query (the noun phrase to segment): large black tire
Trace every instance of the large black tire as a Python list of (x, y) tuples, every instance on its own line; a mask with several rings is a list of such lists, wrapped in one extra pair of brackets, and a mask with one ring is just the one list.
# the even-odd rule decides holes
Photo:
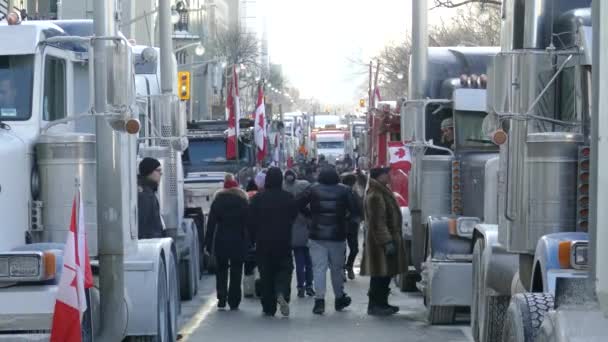
[(176, 341), (171, 339), (170, 322), (170, 314), (169, 307), (170, 303), (169, 296), (169, 289), (167, 285), (167, 272), (164, 259), (161, 259), (159, 267), (158, 278), (159, 285), (157, 291), (158, 304), (157, 311), (157, 334), (154, 336), (139, 336), (129, 337), (129, 342), (165, 342)]
[(178, 323), (179, 318), (179, 314), (181, 314), (181, 310), (180, 291), (178, 279), (178, 266), (177, 257), (175, 253), (171, 253), (170, 263), (167, 263), (168, 269), (167, 267), (168, 275), (168, 292), (170, 295), (169, 307), (170, 309), (169, 315), (170, 329), (170, 335), (173, 341), (177, 338), (177, 332), (179, 328)]
[(488, 296), (486, 303), (486, 313), (487, 321), (482, 332), (482, 342), (498, 342), (502, 340), (503, 328), (511, 296)]
[(483, 239), (477, 239), (474, 244), (472, 260), (472, 293), (471, 316), (471, 333), (475, 342), (479, 342), (483, 341), (480, 331), (486, 322), (482, 322), (485, 316), (482, 312), (482, 306), (486, 303), (483, 303), (485, 299), (485, 292), (483, 286), (479, 287), (483, 282), (482, 252), (483, 250)]
[(91, 296), (91, 289), (86, 289), (85, 292), (87, 306), (87, 310), (84, 313), (82, 317), (81, 332), (81, 336), (82, 342), (93, 342), (94, 338), (94, 330), (92, 313)]
[(199, 262), (199, 255), (197, 251), (198, 247), (196, 232), (193, 229), (190, 233), (190, 254), (188, 258), (180, 261), (180, 292), (182, 300), (192, 300), (196, 294), (198, 288)]
[(427, 309), (427, 319), (431, 325), (442, 325), (453, 324), (455, 319), (455, 315), (456, 309), (454, 306), (428, 306)]
[(543, 293), (525, 293), (513, 295), (507, 311), (502, 338), (502, 342), (534, 342), (544, 319), (545, 314), (554, 307), (554, 299), (551, 294)]

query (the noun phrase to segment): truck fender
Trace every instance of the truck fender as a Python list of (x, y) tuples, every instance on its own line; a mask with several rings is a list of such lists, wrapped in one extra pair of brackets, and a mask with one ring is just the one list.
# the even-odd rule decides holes
[(483, 240), (482, 266), (483, 278), (482, 282), (488, 295), (511, 295), (511, 283), (518, 270), (518, 264), (519, 260), (517, 254), (508, 253), (498, 242), (498, 226), (493, 224), (477, 224), (474, 230), (473, 239), (473, 245), (479, 238)]
[(155, 239), (143, 239), (138, 241), (136, 253), (130, 254), (125, 257), (125, 282), (128, 322), (126, 333), (127, 336), (134, 336), (155, 335), (157, 331), (158, 327), (152, 322), (156, 322), (158, 280), (158, 276), (161, 260), (164, 260), (167, 268), (167, 281), (170, 287), (172, 282), (169, 279), (169, 267), (175, 267), (175, 264), (170, 266), (170, 263), (175, 263), (175, 247), (172, 238), (157, 238)]
[(543, 292), (550, 293), (555, 295), (556, 283), (556, 278), (569, 278), (578, 277), (588, 274), (584, 271), (571, 269), (563, 269), (560, 267), (558, 250), (560, 242), (565, 241), (588, 241), (588, 234), (583, 232), (564, 232), (545, 235), (539, 240), (535, 251), (531, 285), (532, 287), (532, 292)]
[(431, 260), (446, 261), (450, 261), (450, 256), (454, 256), (471, 255), (470, 243), (470, 239), (450, 235), (448, 227), (449, 217), (429, 217), (427, 220), (427, 238), (426, 255), (431, 255)]

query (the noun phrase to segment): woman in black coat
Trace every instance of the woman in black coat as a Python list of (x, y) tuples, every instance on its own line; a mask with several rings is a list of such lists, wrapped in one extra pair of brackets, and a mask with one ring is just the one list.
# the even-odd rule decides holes
[[(247, 229), (248, 201), (247, 194), (239, 188), (237, 183), (231, 174), (225, 176), (224, 188), (216, 194), (210, 209), (208, 220), (208, 236), (206, 240), (206, 248), (209, 254), (215, 255), (217, 261), (216, 274), (216, 286), (218, 302), (218, 308), (224, 309), (227, 301), (231, 310), (237, 310), (242, 297), (241, 286), (243, 267), (248, 245)], [(230, 272), (230, 283), (228, 286), (228, 272)]]

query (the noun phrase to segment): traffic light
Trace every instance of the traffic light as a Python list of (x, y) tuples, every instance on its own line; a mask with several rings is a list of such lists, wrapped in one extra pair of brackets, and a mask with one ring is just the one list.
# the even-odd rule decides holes
[(178, 73), (178, 95), (181, 101), (182, 100), (189, 100), (190, 98), (190, 72), (186, 71), (181, 71), (179, 72)]
[(360, 99), (359, 102), (359, 106), (362, 108), (366, 107), (365, 106), (365, 99)]

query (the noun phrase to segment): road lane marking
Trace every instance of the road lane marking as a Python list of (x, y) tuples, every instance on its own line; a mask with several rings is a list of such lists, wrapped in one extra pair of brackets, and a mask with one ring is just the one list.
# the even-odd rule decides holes
[(187, 341), (192, 333), (199, 328), (202, 323), (211, 312), (217, 304), (217, 299), (213, 299), (206, 302), (196, 313), (185, 326), (181, 329), (180, 334), (183, 337), (179, 340), (183, 342)]

